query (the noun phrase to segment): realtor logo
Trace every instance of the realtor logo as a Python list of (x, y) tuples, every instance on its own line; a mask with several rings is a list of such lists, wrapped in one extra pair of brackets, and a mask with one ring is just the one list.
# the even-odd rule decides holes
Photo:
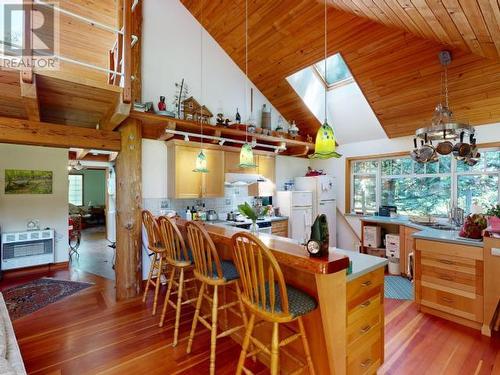
[(3, 26), (0, 31), (0, 67), (19, 69), (27, 68), (56, 69), (58, 65), (57, 53), (59, 44), (58, 39), (59, 14), (54, 10), (55, 2), (37, 1), (2, 1), (0, 8), (0, 16)]

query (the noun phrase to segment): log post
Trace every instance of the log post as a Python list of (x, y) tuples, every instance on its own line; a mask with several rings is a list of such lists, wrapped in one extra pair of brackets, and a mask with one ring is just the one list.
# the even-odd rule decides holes
[(142, 198), (141, 150), (142, 134), (140, 121), (128, 118), (119, 128), (121, 136), (121, 149), (116, 162), (117, 193), (116, 258), (115, 272), (116, 276), (116, 300), (123, 300), (140, 295), (142, 278), (141, 263), (142, 245), (141, 232), (142, 228), (141, 215)]

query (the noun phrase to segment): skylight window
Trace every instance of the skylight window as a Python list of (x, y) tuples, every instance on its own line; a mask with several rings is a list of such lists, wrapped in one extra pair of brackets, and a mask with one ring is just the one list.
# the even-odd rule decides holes
[(352, 75), (347, 66), (340, 53), (336, 53), (326, 59), (327, 71), (327, 76), (325, 76), (325, 59), (313, 65), (315, 71), (319, 76), (327, 87), (331, 88), (340, 84), (351, 82), (353, 79)]

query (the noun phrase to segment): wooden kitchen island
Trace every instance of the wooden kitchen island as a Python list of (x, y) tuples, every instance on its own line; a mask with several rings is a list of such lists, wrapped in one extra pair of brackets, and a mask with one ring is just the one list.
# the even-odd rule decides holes
[[(375, 373), (377, 368), (383, 363), (384, 338), (383, 295), (384, 265), (386, 261), (380, 258), (339, 250), (332, 250), (327, 258), (311, 258), (303, 246), (292, 240), (267, 234), (260, 234), (259, 237), (272, 252), (280, 265), (287, 283), (316, 297), (318, 308), (303, 318), (309, 341), (313, 362), (317, 374), (364, 374)], [(221, 259), (232, 259), (231, 236), (240, 230), (226, 226), (206, 224), (206, 228), (218, 248)], [(296, 362), (281, 354), (280, 363), (282, 370), (286, 373), (297, 367)], [(296, 358), (304, 358), (299, 339), (289, 345), (291, 353), (296, 353)], [(270, 327), (263, 324), (255, 335), (263, 337), (265, 341), (270, 342)], [(284, 326), (280, 333), (280, 337), (285, 337), (297, 329), (293, 323), (289, 326)], [(237, 296), (229, 289), (221, 298), (233, 299)], [(177, 219), (177, 224), (183, 233), (186, 222), (182, 219)], [(236, 341), (241, 342), (243, 331), (232, 336)], [(353, 272), (347, 275), (350, 257), (353, 262)], [(267, 364), (269, 359), (263, 355), (259, 360)], [(238, 318), (229, 316), (226, 323), (231, 326), (231, 320)]]

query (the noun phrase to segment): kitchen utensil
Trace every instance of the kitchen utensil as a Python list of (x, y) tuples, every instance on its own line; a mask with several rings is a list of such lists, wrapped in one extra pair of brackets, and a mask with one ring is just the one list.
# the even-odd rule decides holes
[(453, 155), (456, 157), (466, 157), (470, 152), (471, 148), (470, 144), (468, 144), (463, 142), (464, 136), (465, 135), (463, 131), (460, 134), (460, 142), (456, 143), (453, 148)]
[(435, 151), (434, 147), (430, 144), (429, 145), (427, 134), (425, 134), (425, 142), (421, 148), (420, 147), (420, 152), (419, 161), (425, 163), (429, 161), (434, 157)]
[(453, 150), (453, 145), (451, 141), (446, 140), (446, 129), (444, 129), (443, 132), (443, 141), (438, 144), (436, 148), (436, 152), (442, 155), (446, 155), (450, 154)]
[(410, 155), (411, 159), (415, 161), (419, 161), (418, 158), (419, 160), (420, 151), (417, 146), (417, 140), (418, 139), (414, 138), (414, 150), (411, 151)]
[(214, 221), (218, 220), (218, 216), (215, 210), (211, 209), (209, 209), (207, 215), (207, 220), (210, 221)]
[(227, 214), (227, 221), (236, 221), (236, 216), (237, 214), (232, 211), (228, 213)]

